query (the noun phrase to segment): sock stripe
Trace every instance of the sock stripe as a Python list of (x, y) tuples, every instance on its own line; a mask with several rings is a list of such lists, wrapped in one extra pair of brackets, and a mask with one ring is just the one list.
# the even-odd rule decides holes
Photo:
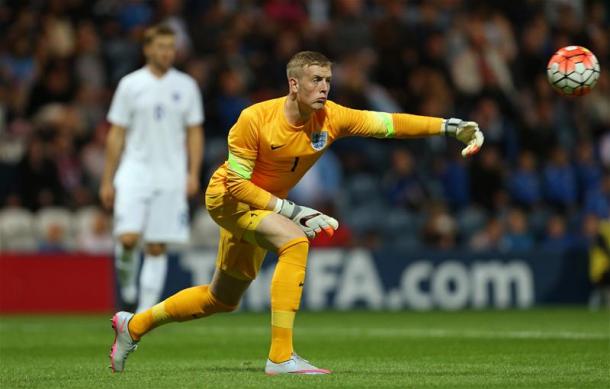
[(170, 314), (166, 311), (165, 307), (165, 303), (164, 301), (154, 305), (151, 309), (152, 315), (154, 323), (158, 325), (163, 324), (171, 320), (171, 318)]
[(272, 311), (272, 319), (271, 321), (273, 326), (283, 328), (292, 329), (294, 325), (294, 321), (296, 313), (289, 311)]

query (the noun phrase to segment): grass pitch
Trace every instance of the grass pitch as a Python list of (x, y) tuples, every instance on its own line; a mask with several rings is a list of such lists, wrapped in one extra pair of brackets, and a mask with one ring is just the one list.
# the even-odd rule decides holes
[(135, 353), (131, 354), (123, 374), (111, 374), (107, 355), (113, 336), (109, 316), (0, 316), (0, 388), (32, 387), (43, 388), (95, 387), (174, 388), (266, 388), (314, 387), (333, 388), (423, 388), (610, 388), (610, 314), (606, 312), (591, 313), (583, 309), (555, 308), (524, 311), (415, 312), (374, 313), (370, 312), (346, 312), (300, 313), (297, 317), (295, 343), (298, 352), (318, 366), (334, 370), (331, 376), (284, 376), (268, 377), (262, 373), (269, 342), (268, 315), (238, 313), (161, 327), (146, 336)]

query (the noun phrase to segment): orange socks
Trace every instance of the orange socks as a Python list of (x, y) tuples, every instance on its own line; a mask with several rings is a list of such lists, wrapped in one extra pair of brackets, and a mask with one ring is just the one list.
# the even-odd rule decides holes
[(293, 352), (292, 337), (295, 314), (299, 307), (303, 288), (309, 244), (307, 238), (297, 238), (287, 243), (278, 251), (279, 259), (271, 283), (271, 299), (272, 323), (271, 346), (269, 356), (270, 360), (277, 363), (287, 361)]
[(207, 316), (220, 312), (229, 312), (235, 310), (237, 306), (229, 306), (219, 301), (209, 290), (208, 284), (185, 289), (177, 293), (149, 309), (143, 312), (134, 315), (129, 324), (129, 330), (133, 339), (137, 341), (145, 334), (152, 329), (166, 323), (178, 321), (185, 321)]
[[(278, 251), (279, 259), (271, 283), (271, 296), (272, 324), (271, 345), (269, 355), (270, 360), (277, 363), (289, 360), (293, 352), (292, 338), (295, 315), (299, 308), (305, 276), (306, 265), (309, 246), (309, 242), (305, 237), (295, 239), (287, 243)], [(227, 312), (235, 310), (236, 306), (229, 306), (219, 301), (210, 291), (208, 285), (187, 288), (147, 310), (134, 316), (129, 323), (129, 330), (133, 339), (137, 341), (146, 333), (156, 327), (169, 322), (190, 320), (211, 315), (220, 312)]]

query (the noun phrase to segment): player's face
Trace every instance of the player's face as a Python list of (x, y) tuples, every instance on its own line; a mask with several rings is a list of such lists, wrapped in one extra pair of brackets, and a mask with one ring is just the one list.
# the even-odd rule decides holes
[(317, 65), (312, 65), (304, 68), (301, 76), (296, 82), (297, 99), (300, 103), (310, 107), (313, 110), (318, 110), (322, 108), (327, 100), (331, 82), (332, 72), (329, 66), (322, 67)]
[(162, 35), (154, 38), (152, 42), (145, 48), (145, 54), (149, 63), (154, 66), (163, 71), (168, 70), (173, 64), (176, 54), (175, 37), (170, 35)]

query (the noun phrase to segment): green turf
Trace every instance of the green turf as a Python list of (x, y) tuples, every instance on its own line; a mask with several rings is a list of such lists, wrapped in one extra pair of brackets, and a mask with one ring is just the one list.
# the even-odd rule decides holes
[(51, 388), (63, 387), (206, 388), (298, 387), (367, 388), (389, 387), (534, 388), (610, 388), (610, 317), (608, 313), (590, 313), (583, 309), (557, 309), (524, 311), (482, 311), (417, 313), (413, 312), (380, 313), (362, 312), (302, 313), (298, 316), (295, 343), (299, 353), (319, 366), (333, 370), (331, 376), (265, 376), (262, 371), (269, 341), (268, 315), (238, 313), (161, 327), (145, 338), (136, 352), (129, 357), (126, 373), (113, 375), (109, 372), (107, 355), (112, 337), (109, 319), (104, 316), (0, 316), (0, 388), (28, 387)]

